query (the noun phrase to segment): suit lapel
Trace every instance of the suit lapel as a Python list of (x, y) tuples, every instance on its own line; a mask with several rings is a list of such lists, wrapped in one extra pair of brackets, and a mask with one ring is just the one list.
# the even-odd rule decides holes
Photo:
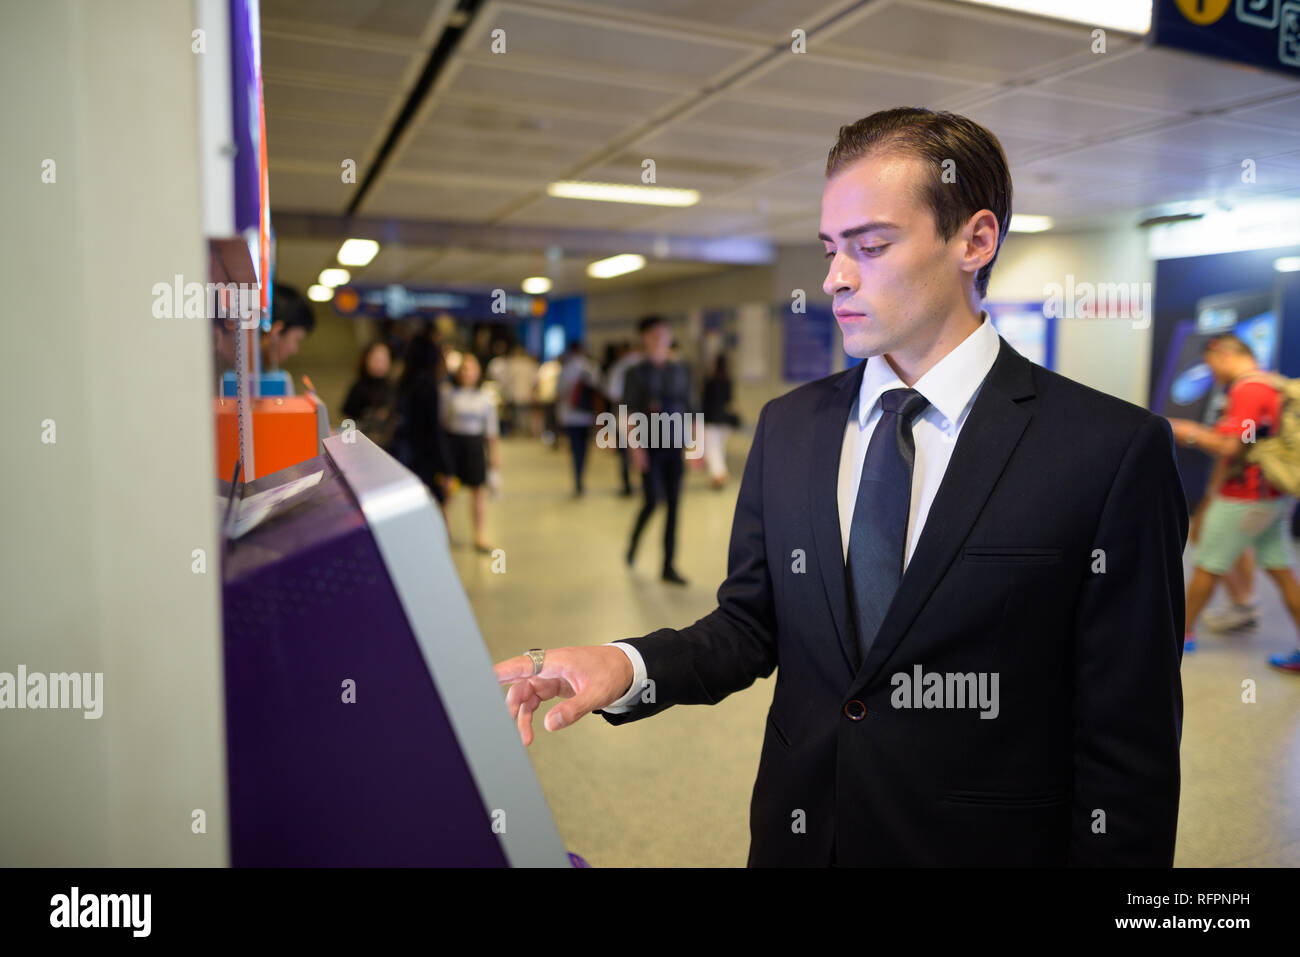
[[(1034, 395), (1031, 364), (1000, 337), (999, 353), (962, 428), (912, 557), (867, 658), (857, 670), (855, 688), (870, 682), (894, 651), (957, 554), (1033, 415), (1030, 409), (1016, 401)], [(837, 577), (841, 595), (845, 588), (842, 575)]]
[(850, 674), (857, 670), (860, 658), (854, 622), (850, 621), (838, 501), (838, 483), (839, 463), (848, 416), (859, 393), (866, 365), (865, 361), (840, 376), (819, 405), (815, 414), (813, 451), (809, 467), (809, 502), (817, 561), (839, 642)]

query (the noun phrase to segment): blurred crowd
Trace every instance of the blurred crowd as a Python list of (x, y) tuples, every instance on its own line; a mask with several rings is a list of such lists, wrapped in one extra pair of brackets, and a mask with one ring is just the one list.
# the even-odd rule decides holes
[[(725, 351), (714, 355), (703, 375), (697, 374), (676, 349), (669, 323), (661, 316), (646, 316), (638, 323), (638, 340), (607, 343), (599, 362), (591, 357), (582, 341), (571, 341), (561, 354), (543, 362), (522, 344), (478, 335), (469, 347), (429, 325), (413, 327), (387, 322), (357, 356), (355, 376), (342, 407), (343, 427), (361, 431), (418, 475), (445, 511), (463, 490), (470, 500), (475, 549), (489, 555), (493, 549), (486, 532), (488, 500), (502, 493), (500, 442), (504, 439), (539, 442), (557, 451), (567, 447), (573, 497), (585, 495), (588, 452), (594, 442), (615, 451), (620, 494), (633, 497), (641, 486), (643, 503), (633, 528), (626, 561), (632, 564), (643, 527), (661, 503), (667, 510), (662, 578), (670, 583), (685, 583), (674, 567), (676, 514), (686, 459), (701, 459), (714, 489), (724, 488), (730, 479), (726, 461), (727, 438), (740, 421), (732, 410), (733, 388)], [(704, 422), (702, 433), (689, 430), (678, 447), (665, 448), (638, 438), (622, 425), (630, 413), (675, 413)]]

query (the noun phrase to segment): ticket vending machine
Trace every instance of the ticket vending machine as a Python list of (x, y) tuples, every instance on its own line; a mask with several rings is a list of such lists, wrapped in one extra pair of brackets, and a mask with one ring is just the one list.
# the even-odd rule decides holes
[(221, 509), (224, 528), (223, 597), (231, 863), (240, 866), (571, 866), (553, 820), (493, 674), (491, 662), (450, 556), (442, 515), (421, 481), (362, 434), (326, 438), (324, 454), (231, 490)]

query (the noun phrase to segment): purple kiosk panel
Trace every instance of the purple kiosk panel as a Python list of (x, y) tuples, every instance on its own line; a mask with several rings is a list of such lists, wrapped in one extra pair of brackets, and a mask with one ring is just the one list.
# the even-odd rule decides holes
[[(223, 597), (231, 854), (234, 866), (503, 866), (508, 863), (427, 664), (360, 505), (328, 454), (248, 484), (243, 497), (321, 471), (319, 483), (288, 500), (248, 534), (228, 543), (223, 565)], [(354, 681), (355, 703), (345, 703), (345, 683)]]

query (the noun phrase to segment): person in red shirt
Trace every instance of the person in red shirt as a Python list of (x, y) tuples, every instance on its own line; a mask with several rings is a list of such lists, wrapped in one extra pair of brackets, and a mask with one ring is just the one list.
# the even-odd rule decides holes
[[(1188, 539), (1197, 545), (1194, 573), (1187, 589), (1185, 652), (1195, 649), (1195, 624), (1221, 579), (1247, 550), (1253, 547), (1258, 565), (1274, 580), (1300, 633), (1300, 585), (1290, 567), (1289, 516), (1295, 500), (1268, 483), (1259, 466), (1244, 461), (1245, 445), (1272, 434), (1280, 422), (1282, 395), (1259, 369), (1253, 353), (1244, 341), (1231, 333), (1215, 336), (1205, 344), (1204, 357), (1216, 380), (1229, 386), (1223, 414), (1212, 428), (1187, 419), (1170, 419), (1175, 439), (1182, 445), (1199, 448), (1217, 458), (1205, 495), (1192, 517)], [(1300, 673), (1300, 649), (1288, 656), (1275, 656), (1269, 660), (1276, 667)]]

